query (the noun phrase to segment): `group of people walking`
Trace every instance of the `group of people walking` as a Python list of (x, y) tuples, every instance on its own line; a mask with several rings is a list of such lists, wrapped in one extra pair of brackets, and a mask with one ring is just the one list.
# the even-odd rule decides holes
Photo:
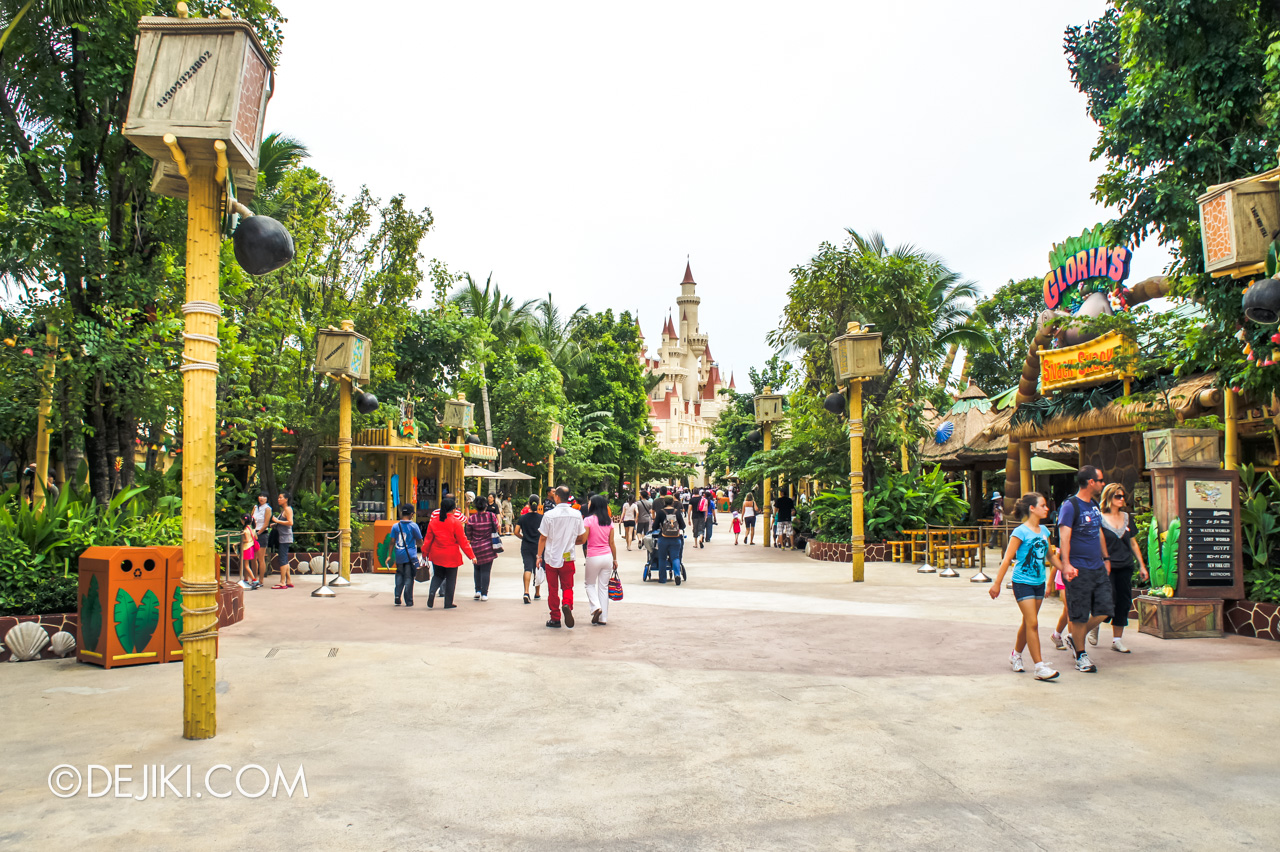
[(1058, 514), (1059, 547), (1055, 550), (1050, 544), (1048, 531), (1041, 526), (1051, 511), (1048, 501), (1038, 492), (1025, 493), (1014, 508), (1023, 523), (1014, 530), (989, 595), (995, 600), (1001, 593), (1005, 575), (1013, 565), (1012, 588), (1022, 616), (1009, 661), (1014, 672), (1024, 672), (1023, 650), (1029, 651), (1037, 680), (1052, 680), (1060, 674), (1043, 659), (1038, 631), (1038, 615), (1050, 583), (1047, 566), (1055, 568), (1053, 583), (1063, 596), (1063, 610), (1051, 638), (1056, 648), (1072, 653), (1076, 671), (1094, 673), (1098, 667), (1088, 654), (1087, 645), (1098, 645), (1100, 624), (1111, 623), (1113, 652), (1130, 653), (1122, 638), (1132, 604), (1133, 571), (1135, 564), (1143, 581), (1149, 574), (1136, 540), (1137, 530), (1130, 515), (1123, 510), (1127, 496), (1121, 483), (1106, 484), (1098, 468), (1085, 464), (1077, 474), (1078, 492), (1062, 504)]

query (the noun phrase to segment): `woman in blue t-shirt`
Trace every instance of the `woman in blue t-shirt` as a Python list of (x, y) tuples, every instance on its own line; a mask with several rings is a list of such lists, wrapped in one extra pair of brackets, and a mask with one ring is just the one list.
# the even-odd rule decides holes
[(1015, 510), (1017, 516), (1026, 520), (1012, 532), (1006, 552), (989, 592), (992, 599), (997, 599), (1001, 592), (1005, 575), (1012, 562), (1014, 566), (1012, 586), (1016, 602), (1022, 614), (1022, 621), (1016, 635), (1015, 647), (1010, 656), (1011, 667), (1016, 673), (1025, 671), (1021, 653), (1024, 647), (1029, 649), (1035, 668), (1035, 677), (1039, 680), (1052, 680), (1060, 674), (1043, 661), (1038, 634), (1038, 613), (1045, 597), (1047, 576), (1046, 562), (1051, 562), (1056, 569), (1061, 569), (1058, 555), (1050, 550), (1048, 532), (1041, 527), (1041, 522), (1048, 516), (1048, 505), (1043, 496), (1036, 492), (1029, 492), (1018, 500)]

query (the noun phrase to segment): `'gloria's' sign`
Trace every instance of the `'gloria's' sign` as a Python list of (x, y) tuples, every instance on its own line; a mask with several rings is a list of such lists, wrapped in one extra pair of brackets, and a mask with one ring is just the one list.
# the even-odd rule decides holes
[(1044, 279), (1044, 301), (1047, 308), (1054, 310), (1060, 307), (1071, 310), (1080, 304), (1089, 292), (1110, 290), (1122, 284), (1129, 274), (1132, 251), (1126, 247), (1112, 245), (1102, 224), (1054, 246), (1049, 255), (1050, 271)]

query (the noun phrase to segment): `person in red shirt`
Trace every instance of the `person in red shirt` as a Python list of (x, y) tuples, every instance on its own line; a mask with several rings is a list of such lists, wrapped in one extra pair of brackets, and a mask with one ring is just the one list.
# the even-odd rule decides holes
[(443, 588), (445, 609), (457, 607), (453, 602), (458, 570), (463, 561), (463, 554), (472, 561), (474, 567), (477, 561), (465, 531), (463, 520), (455, 510), (456, 504), (453, 497), (443, 497), (438, 512), (433, 512), (424, 534), (423, 549), (434, 568), (427, 603), (427, 608), (433, 608), (435, 596)]

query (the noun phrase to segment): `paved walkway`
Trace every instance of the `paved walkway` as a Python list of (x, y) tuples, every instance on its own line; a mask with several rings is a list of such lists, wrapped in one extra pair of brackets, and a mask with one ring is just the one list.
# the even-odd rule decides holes
[[(488, 603), (461, 596), (456, 610), (426, 609), (423, 588), (413, 609), (391, 606), (392, 577), (360, 576), (334, 600), (312, 599), (313, 578), (302, 577), (293, 591), (262, 590), (247, 595), (247, 620), (221, 634), (217, 738), (197, 744), (181, 740), (181, 666), (144, 666), (107, 672), (65, 660), (0, 668), (0, 847), (89, 844), (104, 849), (171, 849), (195, 841), (213, 849), (673, 849), (1274, 849), (1280, 818), (1274, 797), (1280, 777), (1280, 645), (1247, 639), (1160, 641), (1129, 630), (1130, 656), (1099, 650), (1095, 676), (1070, 671), (1065, 652), (1047, 651), (1063, 675), (1053, 684), (1011, 673), (1006, 662), (1017, 618), (1009, 593), (992, 603), (985, 587), (884, 563), (868, 565), (866, 584), (850, 584), (847, 565), (813, 562), (799, 554), (737, 545), (723, 534), (704, 550), (687, 550), (689, 584), (641, 584), (639, 553), (621, 554), (627, 599), (614, 605), (609, 627), (592, 628), (579, 580), (576, 630), (548, 630), (546, 607), (521, 604), (518, 555), (499, 557)], [(61, 764), (134, 764), (134, 781), (121, 792), (139, 794), (139, 764), (192, 764), (195, 790), (213, 765), (305, 768), (309, 797), (194, 799), (55, 798), (46, 787), (50, 770)], [(243, 786), (254, 793), (262, 777), (250, 771)], [(1059, 604), (1049, 602), (1044, 619), (1055, 621)], [(225, 770), (214, 788), (232, 787)]]

